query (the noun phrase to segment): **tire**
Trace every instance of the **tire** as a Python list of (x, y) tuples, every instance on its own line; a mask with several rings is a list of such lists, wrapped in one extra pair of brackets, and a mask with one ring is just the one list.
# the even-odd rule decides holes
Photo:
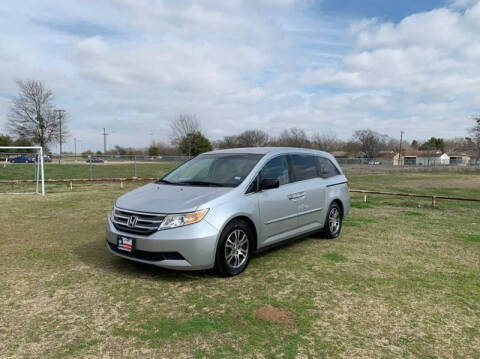
[(217, 248), (215, 262), (215, 272), (220, 275), (225, 277), (238, 275), (244, 271), (248, 265), (252, 251), (253, 235), (252, 229), (245, 221), (237, 219), (229, 222), (222, 232)]
[(324, 237), (330, 239), (337, 238), (341, 232), (342, 226), (343, 216), (341, 208), (337, 202), (333, 202), (329, 207), (325, 221), (324, 227), (322, 231)]

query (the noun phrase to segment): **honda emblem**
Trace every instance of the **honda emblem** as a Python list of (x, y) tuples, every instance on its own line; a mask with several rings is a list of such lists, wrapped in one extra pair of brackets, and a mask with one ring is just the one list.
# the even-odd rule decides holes
[(127, 225), (130, 228), (134, 228), (136, 226), (138, 219), (138, 217), (136, 216), (131, 216), (128, 218)]

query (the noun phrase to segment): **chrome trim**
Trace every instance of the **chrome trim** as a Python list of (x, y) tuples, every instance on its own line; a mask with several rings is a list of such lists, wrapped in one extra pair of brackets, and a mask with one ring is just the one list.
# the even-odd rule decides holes
[[(166, 214), (162, 214), (129, 210), (121, 208), (115, 206), (112, 213), (111, 219), (114, 226), (119, 230), (126, 233), (131, 233), (147, 235), (158, 231), (161, 224), (167, 215)], [(132, 217), (136, 217), (133, 226), (131, 221)]]

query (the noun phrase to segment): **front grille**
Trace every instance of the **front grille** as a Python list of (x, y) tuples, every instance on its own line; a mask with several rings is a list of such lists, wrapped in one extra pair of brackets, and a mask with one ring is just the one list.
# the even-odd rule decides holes
[(133, 258), (142, 260), (155, 262), (165, 260), (186, 260), (180, 253), (176, 252), (151, 252), (139, 250), (135, 250), (134, 252), (129, 252), (123, 251), (118, 249), (116, 245), (108, 242), (108, 244), (111, 250), (122, 255)]
[(127, 210), (115, 207), (112, 216), (112, 221), (116, 229), (124, 232), (144, 235), (148, 235), (157, 231), (159, 227), (166, 215), (162, 214), (139, 212)]

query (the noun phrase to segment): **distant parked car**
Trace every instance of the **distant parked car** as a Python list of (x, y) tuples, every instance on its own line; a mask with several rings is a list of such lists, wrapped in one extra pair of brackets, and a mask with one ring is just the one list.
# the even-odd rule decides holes
[(86, 162), (89, 163), (104, 163), (105, 161), (103, 159), (96, 157), (89, 157)]
[(35, 162), (33, 158), (29, 156), (24, 155), (9, 159), (9, 162), (14, 163), (33, 163)]
[[(43, 158), (43, 162), (52, 162), (52, 158), (48, 155), (44, 155)], [(36, 160), (38, 157), (37, 155)]]
[(381, 162), (379, 161), (371, 161), (367, 163), (370, 165), (381, 165)]

